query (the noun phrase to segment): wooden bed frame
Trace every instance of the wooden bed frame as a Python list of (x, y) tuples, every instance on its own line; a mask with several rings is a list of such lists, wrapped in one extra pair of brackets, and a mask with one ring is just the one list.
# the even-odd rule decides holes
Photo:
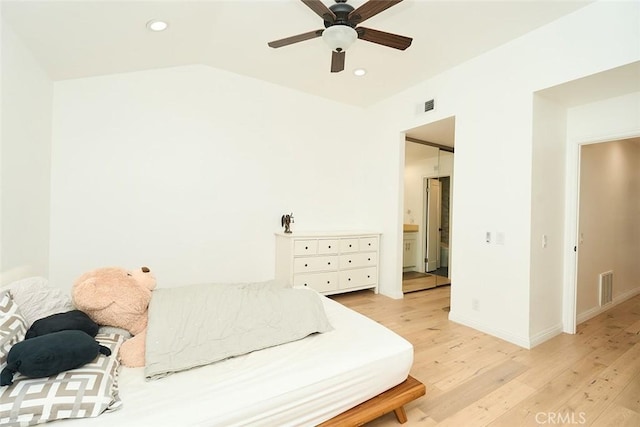
[(403, 405), (408, 403), (426, 394), (426, 388), (421, 382), (410, 376), (406, 380), (400, 384), (372, 398), (349, 410), (319, 425), (319, 427), (333, 427), (360, 426), (392, 411), (395, 413), (396, 417), (400, 423), (405, 423), (407, 419)]

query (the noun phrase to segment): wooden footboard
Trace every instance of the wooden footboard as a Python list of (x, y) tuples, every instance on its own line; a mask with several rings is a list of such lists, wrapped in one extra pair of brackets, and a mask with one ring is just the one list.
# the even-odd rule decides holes
[(406, 381), (374, 397), (351, 409), (321, 424), (320, 427), (338, 426), (342, 427), (349, 426), (359, 426), (364, 424), (392, 411), (394, 411), (397, 418), (400, 423), (405, 423), (407, 419), (403, 406), (408, 403), (424, 395), (426, 391), (424, 384), (409, 375)]

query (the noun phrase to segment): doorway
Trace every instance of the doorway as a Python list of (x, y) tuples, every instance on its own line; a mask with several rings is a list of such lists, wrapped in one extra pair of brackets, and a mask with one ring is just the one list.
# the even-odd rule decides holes
[(637, 293), (637, 284), (640, 277), (640, 268), (637, 261), (640, 256), (640, 230), (637, 219), (638, 213), (637, 192), (640, 185), (640, 136), (631, 138), (581, 145), (579, 162), (578, 219), (576, 288), (576, 323), (579, 324), (603, 312)]
[(455, 118), (451, 117), (410, 130), (406, 132), (405, 151), (403, 217), (403, 293), (420, 291), (451, 284), (450, 228), (452, 211), (453, 149)]

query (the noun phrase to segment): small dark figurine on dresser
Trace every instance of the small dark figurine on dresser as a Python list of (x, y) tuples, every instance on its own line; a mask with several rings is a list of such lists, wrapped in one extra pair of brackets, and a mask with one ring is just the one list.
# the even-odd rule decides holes
[(281, 221), (281, 225), (285, 228), (284, 233), (292, 233), (290, 226), (291, 223), (294, 223), (294, 220), (293, 213), (289, 214), (286, 214), (282, 216)]

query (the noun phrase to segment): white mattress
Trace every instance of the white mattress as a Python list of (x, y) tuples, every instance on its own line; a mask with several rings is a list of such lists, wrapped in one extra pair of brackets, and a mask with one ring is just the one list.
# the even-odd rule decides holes
[(375, 322), (323, 296), (326, 312), (334, 330), (297, 341), (176, 374), (155, 381), (145, 382), (143, 368), (121, 368), (119, 380), (119, 393), (123, 404), (121, 409), (90, 419), (56, 421), (54, 425), (60, 427), (67, 425), (96, 426), (269, 426), (305, 426), (316, 425), (404, 381), (413, 362), (413, 346), (403, 338)]

